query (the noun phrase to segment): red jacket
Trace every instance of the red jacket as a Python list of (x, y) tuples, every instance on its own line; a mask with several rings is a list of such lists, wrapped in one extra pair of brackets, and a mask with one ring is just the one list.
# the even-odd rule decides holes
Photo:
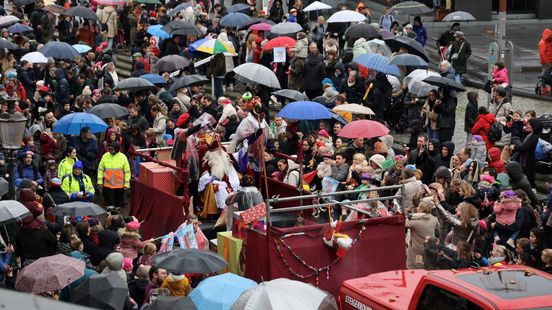
[(46, 133), (41, 133), (40, 140), (40, 151), (42, 156), (52, 155), (55, 150), (57, 149), (57, 141)]
[(541, 64), (545, 64), (552, 63), (552, 30), (546, 28), (543, 32), (542, 37), (538, 45), (540, 54), (540, 62)]
[(487, 150), (488, 150), (494, 146), (494, 142), (491, 142), (488, 137), (488, 133), (490, 132), (490, 128), (493, 123), (496, 123), (496, 119), (492, 113), (487, 113), (489, 114), (484, 114), (478, 115), (476, 122), (472, 129), (472, 135), (480, 135), (483, 139), (485, 141)]
[(502, 159), (501, 158), (501, 153), (500, 149), (496, 147), (493, 147), (488, 150), (488, 154), (490, 159), (489, 163), (489, 167), (495, 169), (497, 173), (506, 173), (506, 170), (505, 165)]

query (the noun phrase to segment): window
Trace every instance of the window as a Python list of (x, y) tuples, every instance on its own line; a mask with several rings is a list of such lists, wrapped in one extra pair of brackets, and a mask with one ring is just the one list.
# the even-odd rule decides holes
[(482, 308), (470, 301), (466, 299), (451, 292), (433, 285), (427, 285), (423, 291), (416, 309), (421, 310), (471, 310), (482, 309)]

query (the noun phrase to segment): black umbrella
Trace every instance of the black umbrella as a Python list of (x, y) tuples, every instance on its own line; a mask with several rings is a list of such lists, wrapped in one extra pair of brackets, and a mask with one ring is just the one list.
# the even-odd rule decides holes
[(17, 222), (24, 218), (28, 217), (32, 215), (26, 207), (21, 203), (15, 200), (5, 200), (0, 202), (0, 226), (9, 224)]
[(102, 309), (123, 309), (124, 304), (128, 294), (128, 287), (116, 273), (109, 273), (107, 274), (101, 274), (92, 276), (86, 280), (73, 291), (72, 302), (82, 305)]
[(155, 300), (148, 308), (150, 310), (195, 310), (196, 308), (193, 302), (190, 298), (183, 297), (165, 296), (158, 296)]
[(164, 72), (172, 72), (189, 66), (190, 64), (190, 60), (184, 57), (177, 55), (170, 55), (163, 57), (155, 64), (155, 68), (159, 71)]
[(24, 6), (30, 4), (36, 3), (38, 1), (36, 0), (15, 0), (13, 3), (17, 6)]
[(96, 216), (107, 213), (106, 211), (98, 205), (94, 203), (88, 202), (84, 202), (74, 201), (76, 202), (71, 202), (58, 205), (52, 209), (51, 214), (58, 216)]
[(117, 104), (113, 103), (102, 103), (91, 108), (88, 112), (89, 113), (93, 114), (103, 119), (114, 118), (120, 118), (128, 115), (128, 111), (123, 107)]
[(399, 3), (391, 7), (390, 12), (391, 13), (409, 15), (420, 15), (432, 12), (434, 11), (422, 3), (415, 1), (405, 1), (400, 3)]
[(190, 86), (204, 84), (208, 82), (210, 80), (203, 76), (197, 75), (186, 75), (184, 76), (183, 76), (172, 84), (169, 89), (170, 92), (175, 92), (179, 89)]
[(120, 90), (137, 91), (155, 88), (155, 85), (145, 79), (137, 77), (130, 77), (132, 78), (127, 78), (121, 81), (115, 86), (114, 90)]
[(198, 30), (196, 29), (194, 25), (190, 24), (190, 23), (179, 20), (173, 20), (165, 25), (162, 29), (164, 31), (170, 34), (177, 35), (198, 35), (200, 34)]
[(81, 17), (85, 19), (94, 20), (98, 20), (98, 18), (96, 14), (90, 9), (86, 7), (82, 6), (77, 6), (69, 8), (65, 11), (64, 15), (72, 16), (77, 17)]
[(60, 310), (78, 310), (91, 309), (73, 304), (58, 301), (38, 296), (37, 295), (19, 292), (14, 290), (0, 289), (0, 309), (7, 310), (17, 310), (21, 309), (30, 310), (49, 310), (53, 309)]
[(0, 48), (2, 49), (6, 49), (13, 50), (18, 48), (11, 42), (3, 38), (0, 38)]
[(399, 36), (396, 36), (392, 38), (384, 40), (385, 42), (393, 52), (398, 52), (401, 47), (406, 48), (410, 54), (413, 54), (419, 56), (426, 61), (429, 62), (429, 59), (422, 45), (418, 42), (413, 39), (407, 37), (403, 35)]
[(182, 274), (191, 273), (210, 273), (218, 271), (226, 267), (228, 264), (223, 257), (215, 253), (208, 251), (204, 251), (196, 249), (176, 249), (169, 252), (162, 253), (153, 257), (154, 265), (168, 270), (174, 273)]
[(462, 84), (448, 78), (439, 76), (431, 76), (424, 79), (423, 82), (433, 85), (459, 91), (466, 91), (466, 89)]
[(283, 89), (276, 91), (272, 92), (272, 94), (278, 96), (289, 99), (295, 101), (309, 101), (308, 97), (304, 94), (298, 91), (290, 89)]
[(40, 54), (41, 53), (46, 57), (50, 57), (58, 59), (64, 59), (71, 60), (75, 58), (80, 55), (78, 51), (72, 46), (65, 42), (57, 41), (50, 41), (39, 50)]
[(232, 4), (229, 8), (228, 6), (227, 12), (230, 13), (238, 12), (245, 13), (247, 14), (251, 8), (252, 7), (248, 4), (244, 3), (238, 3), (233, 5)]
[(370, 24), (355, 24), (351, 26), (345, 31), (345, 36), (350, 39), (355, 40), (360, 38), (364, 38), (368, 40), (379, 37), (378, 29), (377, 29)]

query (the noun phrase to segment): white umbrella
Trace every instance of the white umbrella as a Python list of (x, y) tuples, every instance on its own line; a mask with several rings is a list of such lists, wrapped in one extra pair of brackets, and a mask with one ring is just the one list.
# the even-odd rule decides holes
[(317, 1), (315, 1), (303, 9), (304, 12), (307, 12), (321, 10), (327, 10), (332, 8), (331, 6), (321, 2)]
[(335, 299), (332, 295), (309, 284), (283, 278), (279, 278), (271, 281), (263, 282), (256, 286), (244, 292), (232, 306), (232, 310), (258, 309), (269, 310), (283, 309), (290, 310), (313, 310), (318, 309), (322, 310), (337, 309), (337, 305)]
[(4, 225), (17, 222), (24, 218), (28, 217), (32, 215), (26, 207), (21, 203), (15, 200), (5, 200), (0, 202), (0, 225)]
[(370, 48), (372, 52), (380, 54), (382, 54), (387, 57), (391, 57), (392, 53), (391, 49), (390, 49), (384, 41), (379, 39), (373, 39), (365, 43), (370, 47)]
[(409, 92), (416, 95), (420, 97), (426, 97), (430, 90), (434, 90), (438, 89), (438, 87), (422, 81), (429, 76), (441, 76), (437, 72), (429, 71), (422, 69), (417, 69), (412, 72), (406, 77), (404, 78), (403, 83), (407, 85)]
[(302, 31), (302, 27), (297, 23), (291, 22), (283, 22), (273, 26), (270, 31), (271, 34), (282, 35), (288, 34), (292, 34), (297, 32)]
[(333, 14), (328, 20), (327, 22), (329, 23), (348, 22), (361, 22), (366, 21), (367, 17), (355, 11), (349, 10), (343, 10)]
[(0, 27), (7, 27), (16, 23), (20, 21), (21, 20), (17, 17), (12, 15), (8, 15), (6, 16), (0, 17)]
[(274, 72), (266, 67), (259, 64), (253, 63), (245, 63), (233, 69), (236, 74), (236, 79), (240, 80), (246, 83), (251, 83), (264, 85), (271, 88), (275, 88), (280, 89), (281, 87), (279, 82)]
[(375, 114), (370, 108), (361, 105), (359, 104), (353, 103), (351, 104), (345, 104), (339, 105), (334, 108), (333, 109), (334, 112), (349, 112), (353, 114), (376, 115)]
[(47, 63), (48, 61), (47, 57), (45, 57), (42, 53), (38, 52), (32, 52), (25, 54), (21, 59), (22, 61), (25, 60), (31, 63), (36, 64), (40, 63), (43, 64)]

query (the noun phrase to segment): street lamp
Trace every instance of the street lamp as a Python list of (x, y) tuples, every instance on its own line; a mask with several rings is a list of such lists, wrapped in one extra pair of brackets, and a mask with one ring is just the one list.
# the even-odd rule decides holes
[(0, 101), (8, 104), (8, 112), (0, 113), (0, 140), (2, 144), (2, 149), (6, 152), (7, 156), (6, 157), (8, 165), (8, 175), (9, 191), (8, 193), (9, 199), (15, 199), (15, 186), (13, 173), (15, 169), (15, 164), (12, 152), (20, 148), (22, 139), (25, 132), (27, 122), (27, 118), (20, 113), (15, 111), (15, 99), (6, 95), (0, 96)]

